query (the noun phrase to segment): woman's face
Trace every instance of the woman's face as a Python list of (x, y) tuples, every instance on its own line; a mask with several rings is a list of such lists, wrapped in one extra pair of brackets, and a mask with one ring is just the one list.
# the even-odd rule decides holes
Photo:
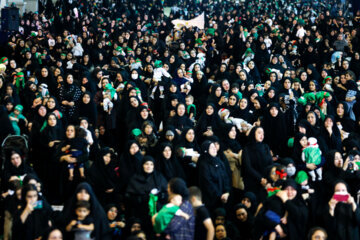
[(236, 218), (242, 222), (245, 222), (247, 219), (248, 215), (246, 209), (242, 208), (238, 209), (236, 211)]
[(337, 152), (336, 152), (334, 156), (334, 163), (335, 167), (342, 168), (343, 166), (343, 159), (341, 153)]
[(103, 158), (105, 165), (108, 165), (110, 163), (111, 159), (111, 153), (108, 153), (104, 155)]
[(326, 118), (325, 122), (324, 123), (325, 128), (332, 128), (333, 126), (333, 120), (330, 118)]
[(309, 91), (314, 92), (316, 91), (316, 86), (314, 82), (312, 80), (309, 84)]
[(215, 91), (215, 95), (216, 97), (220, 97), (222, 92), (222, 91), (221, 87), (218, 87)]
[(252, 69), (250, 70), (254, 69), (255, 65), (256, 64), (252, 61), (251, 60), (248, 64), (249, 69)]
[(200, 65), (199, 64), (195, 64), (194, 69), (195, 72), (197, 72), (201, 70), (200, 67)]
[(229, 99), (229, 105), (231, 106), (235, 106), (237, 104), (237, 100), (235, 96), (230, 96)]
[(290, 89), (291, 87), (291, 81), (288, 79), (287, 78), (284, 82), (284, 88), (286, 89)]
[(315, 126), (316, 122), (316, 118), (315, 113), (309, 113), (307, 116), (307, 121), (312, 125), (310, 126)]
[(228, 135), (230, 139), (235, 139), (236, 137), (236, 129), (234, 125), (229, 132)]
[(308, 73), (304, 72), (300, 75), (300, 80), (305, 81), (307, 80), (307, 74)]
[(344, 113), (344, 108), (343, 104), (338, 104), (336, 111), (338, 116), (341, 117), (343, 117)]
[(48, 121), (48, 125), (51, 127), (55, 127), (57, 123), (57, 120), (55, 116), (51, 114), (50, 116), (49, 114)]
[(206, 114), (209, 116), (213, 114), (214, 112), (214, 108), (210, 105), (208, 106), (207, 106), (206, 110)]
[(270, 114), (272, 117), (276, 117), (277, 116), (279, 111), (278, 111), (277, 107), (272, 107), (270, 110)]
[(73, 77), (70, 73), (70, 75), (68, 75), (66, 80), (68, 84), (73, 84)]
[(16, 68), (16, 64), (15, 60), (11, 60), (10, 63), (10, 67), (14, 69)]
[(269, 95), (267, 96), (271, 99), (275, 97), (275, 91), (274, 90), (270, 90), (267, 95)]
[(141, 118), (143, 119), (147, 119), (149, 114), (149, 113), (147, 109), (143, 109), (140, 113)]
[(41, 106), (38, 110), (38, 112), (41, 117), (45, 117), (46, 113), (47, 115), (47, 111), (45, 107), (46, 106)]
[(171, 157), (172, 152), (170, 147), (168, 146), (166, 146), (163, 151), (163, 155), (165, 159), (170, 159)]
[(135, 108), (139, 106), (139, 101), (135, 98), (134, 97), (130, 99), (130, 102), (131, 106)]
[(327, 235), (321, 230), (316, 230), (318, 231), (315, 231), (311, 237), (311, 240), (325, 240), (327, 239)]
[(144, 129), (144, 133), (147, 135), (149, 135), (153, 133), (153, 127), (149, 124), (147, 124)]
[(179, 78), (183, 78), (184, 77), (183, 70), (182, 69), (178, 69), (177, 74)]
[(243, 99), (245, 98), (241, 99), (240, 104), (240, 109), (242, 110), (246, 109), (246, 108), (248, 104), (248, 103), (247, 99)]
[(334, 191), (336, 193), (348, 193), (348, 191), (346, 185), (343, 183), (340, 183), (336, 184)]
[(49, 98), (47, 102), (47, 107), (50, 109), (54, 109), (56, 104), (55, 103), (55, 99), (51, 98)]
[(76, 195), (76, 197), (78, 201), (90, 201), (90, 196), (88, 192), (86, 191), (88, 190), (83, 189), (79, 191)]
[(216, 239), (220, 240), (226, 238), (227, 236), (225, 227), (223, 225), (220, 225), (216, 226), (215, 234), (216, 238)]
[(85, 104), (89, 104), (90, 100), (90, 95), (86, 94), (85, 93), (82, 99), (83, 103)]
[(108, 210), (107, 214), (108, 220), (112, 222), (113, 221), (114, 221), (117, 216), (118, 212), (118, 209), (116, 207), (112, 207)]
[(270, 88), (271, 86), (271, 81), (266, 81), (264, 84), (264, 89), (266, 90)]
[(42, 68), (41, 73), (42, 77), (47, 77), (48, 75), (48, 70), (46, 68)]
[(269, 77), (269, 78), (271, 82), (275, 82), (277, 79), (277, 78), (276, 74), (272, 73), (271, 73)]
[(289, 187), (285, 188), (285, 190), (287, 193), (288, 198), (289, 200), (293, 200), (296, 196), (297, 192), (297, 190), (291, 186), (287, 186)]
[(144, 163), (143, 166), (144, 172), (150, 174), (148, 173), (152, 173), (154, 170), (154, 163), (152, 161), (148, 161)]
[(246, 74), (244, 72), (240, 72), (239, 76), (240, 80), (245, 81), (246, 79)]
[(229, 81), (225, 80), (222, 82), (222, 87), (223, 87), (225, 91), (229, 91), (230, 89), (230, 85)]
[(186, 133), (185, 137), (188, 142), (193, 142), (195, 137), (195, 134), (193, 129), (191, 129)]
[(256, 128), (255, 135), (255, 140), (258, 142), (262, 142), (264, 138), (264, 130), (262, 128), (258, 128), (257, 130)]
[(261, 106), (259, 101), (255, 99), (253, 103), (254, 104), (254, 108), (257, 110), (261, 109)]
[(177, 107), (177, 112), (178, 116), (184, 116), (185, 112), (185, 106), (182, 104)]
[(14, 153), (13, 155), (12, 153), (11, 160), (12, 165), (16, 167), (17, 168), (21, 165), (22, 161), (21, 157), (18, 153)]
[(139, 146), (135, 143), (133, 143), (130, 147), (129, 152), (131, 155), (135, 155), (139, 150)]
[(66, 136), (68, 139), (72, 139), (75, 138), (75, 127), (72, 125), (71, 125), (67, 127), (66, 132)]
[(26, 201), (28, 204), (35, 205), (37, 200), (38, 200), (38, 194), (36, 190), (31, 190), (27, 192), (26, 195)]
[(217, 153), (217, 151), (216, 147), (214, 143), (211, 143), (209, 147), (209, 155), (213, 157), (216, 157)]
[(61, 231), (57, 229), (53, 230), (49, 235), (48, 240), (63, 240), (63, 237)]
[(173, 84), (171, 84), (169, 90), (171, 91), (169, 92), (176, 93), (177, 89), (177, 86)]

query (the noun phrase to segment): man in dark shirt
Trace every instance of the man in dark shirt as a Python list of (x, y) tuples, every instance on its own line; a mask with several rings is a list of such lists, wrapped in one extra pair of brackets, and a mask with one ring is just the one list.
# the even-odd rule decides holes
[(189, 199), (195, 211), (195, 239), (200, 240), (210, 240), (214, 239), (214, 227), (208, 211), (204, 204), (202, 203), (202, 199), (201, 190), (197, 187), (194, 186), (189, 188)]

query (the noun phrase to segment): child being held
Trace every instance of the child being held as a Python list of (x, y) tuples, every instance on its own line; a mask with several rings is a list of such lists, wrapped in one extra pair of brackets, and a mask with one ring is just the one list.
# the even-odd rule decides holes
[(152, 221), (154, 228), (155, 233), (162, 233), (175, 215), (180, 216), (186, 219), (187, 220), (191, 217), (180, 209), (180, 206), (182, 202), (182, 198), (181, 195), (175, 194), (170, 196), (170, 203), (166, 204), (165, 206), (161, 208), (161, 210), (152, 217)]
[[(77, 131), (76, 136), (75, 138), (71, 140), (71, 144), (66, 146), (64, 150), (65, 150), (65, 153), (69, 153), (73, 157), (77, 159), (81, 158), (83, 156), (89, 152), (87, 152), (88, 146), (88, 142), (86, 139), (87, 134), (85, 130), (82, 128), (78, 128)], [(69, 180), (72, 181), (74, 176), (74, 167), (78, 167), (80, 175), (81, 178), (85, 178), (84, 167), (84, 163), (80, 162), (82, 163), (70, 163), (68, 164), (69, 174)]]
[(76, 205), (75, 213), (76, 215), (76, 219), (72, 220), (66, 227), (66, 231), (70, 232), (74, 232), (74, 240), (94, 240), (91, 236), (92, 231), (94, 231), (94, 221), (90, 216), (89, 218), (90, 210), (90, 203), (87, 201), (78, 201)]
[(103, 101), (102, 106), (103, 104), (103, 110), (109, 114), (111, 114), (111, 110), (113, 109), (114, 105), (113, 100), (115, 101), (117, 100), (117, 96), (116, 91), (109, 82), (105, 87), (103, 93)]
[[(317, 138), (310, 137), (307, 141), (307, 146), (302, 146), (304, 147), (302, 153), (302, 159), (305, 163), (310, 164), (315, 164), (316, 166), (320, 165), (321, 161), (321, 151), (317, 142)], [(318, 167), (314, 170), (312, 170), (308, 172), (311, 177), (312, 177), (312, 181), (316, 181), (316, 173), (318, 176), (318, 180), (322, 180), (322, 167)]]
[(195, 122), (196, 112), (196, 107), (194, 103), (194, 97), (191, 95), (187, 95), (185, 98), (186, 107), (186, 111), (191, 121)]

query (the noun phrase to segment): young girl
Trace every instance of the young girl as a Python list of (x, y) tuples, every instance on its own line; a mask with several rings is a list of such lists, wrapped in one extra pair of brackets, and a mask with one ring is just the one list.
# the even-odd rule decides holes
[(74, 232), (74, 240), (92, 240), (95, 239), (91, 237), (91, 234), (94, 230), (94, 221), (90, 216), (89, 218), (90, 210), (90, 203), (87, 201), (78, 201), (75, 209), (76, 219), (72, 220), (66, 227), (66, 231), (70, 232), (70, 231)]
[(109, 222), (110, 229), (112, 230), (112, 238), (113, 240), (117, 239), (121, 239), (122, 233), (125, 226), (125, 222), (124, 215), (119, 213), (119, 211), (118, 207), (114, 204), (110, 204), (105, 207), (107, 215)]

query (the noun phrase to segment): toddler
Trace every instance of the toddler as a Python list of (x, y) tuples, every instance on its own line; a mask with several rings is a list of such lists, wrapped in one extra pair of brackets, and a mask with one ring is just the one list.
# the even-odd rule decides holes
[(112, 101), (115, 100), (117, 100), (117, 96), (116, 91), (109, 82), (105, 87), (103, 93), (103, 110), (109, 114), (111, 114), (111, 111), (114, 105)]
[(76, 207), (75, 211), (76, 217), (76, 219), (72, 220), (66, 227), (66, 231), (70, 232), (74, 232), (74, 240), (94, 240), (91, 236), (92, 231), (94, 231), (94, 223), (93, 218), (89, 217), (90, 211), (90, 203), (87, 201), (78, 201)]
[[(319, 148), (316, 138), (310, 137), (307, 142), (307, 146), (304, 147), (302, 153), (302, 160), (306, 163), (312, 163), (318, 166), (321, 162), (321, 151)], [(314, 170), (309, 171), (309, 175), (312, 177), (312, 181), (316, 181), (316, 173), (318, 176), (318, 180), (322, 180), (322, 171), (321, 167), (318, 167)]]
[(196, 113), (196, 107), (194, 103), (194, 97), (191, 95), (187, 95), (185, 98), (186, 107), (186, 111), (191, 121), (192, 119), (193, 123), (195, 121)]
[(159, 212), (152, 216), (152, 222), (154, 227), (154, 231), (157, 233), (162, 233), (175, 215), (180, 216), (186, 219), (187, 220), (191, 217), (180, 209), (180, 206), (182, 202), (182, 198), (181, 195), (175, 194), (171, 196), (170, 197), (170, 203), (166, 204)]
[[(66, 146), (64, 150), (66, 154), (67, 153), (71, 154), (71, 156), (78, 159), (78, 158), (83, 156), (83, 155), (89, 153), (87, 152), (88, 146), (88, 142), (86, 139), (86, 132), (83, 128), (78, 128), (80, 129), (77, 129), (77, 137), (71, 140), (71, 144)], [(79, 170), (80, 176), (81, 178), (85, 178), (84, 167), (84, 163), (70, 163), (68, 164), (69, 174), (69, 180), (72, 181), (74, 176), (74, 169), (77, 165)]]

